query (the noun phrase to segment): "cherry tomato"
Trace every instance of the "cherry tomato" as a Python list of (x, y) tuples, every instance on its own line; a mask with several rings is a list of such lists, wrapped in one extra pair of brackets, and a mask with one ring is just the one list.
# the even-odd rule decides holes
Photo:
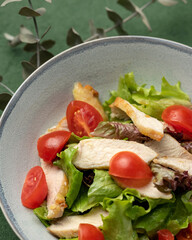
[(158, 240), (174, 240), (174, 235), (167, 229), (162, 229), (157, 232), (158, 234)]
[(44, 172), (40, 166), (35, 166), (37, 167), (34, 167), (30, 170), (29, 171), (25, 179), (25, 180), (22, 191), (21, 198), (22, 204), (26, 207), (32, 209), (39, 207), (42, 204), (46, 197), (48, 192), (48, 189)]
[(151, 178), (141, 179), (131, 179), (127, 178), (113, 177), (113, 178), (118, 185), (122, 188), (124, 189), (127, 188), (140, 188), (148, 184), (151, 180)]
[(145, 161), (140, 158), (139, 156), (132, 152), (127, 151), (123, 151), (116, 154), (111, 158), (110, 163), (109, 170), (109, 174), (116, 177), (134, 179), (151, 179), (152, 177), (152, 173), (150, 168)]
[(39, 157), (43, 159), (45, 161), (51, 163), (56, 157), (57, 153), (58, 153), (62, 150), (69, 139), (71, 135), (71, 133), (63, 130), (57, 130), (59, 131), (54, 131), (44, 135), (39, 138), (37, 142), (37, 147), (39, 155)]
[(90, 134), (97, 126), (99, 122), (103, 121), (103, 119), (99, 112), (92, 106), (85, 102), (75, 100), (71, 102), (70, 103), (67, 108), (66, 114), (67, 118), (68, 127), (70, 131), (81, 137), (84, 136), (91, 136)]
[(104, 240), (104, 236), (100, 229), (94, 226), (95, 225), (87, 224), (81, 224), (79, 225), (78, 234), (78, 240)]
[(182, 132), (191, 138), (192, 138), (192, 110), (184, 106), (180, 105), (173, 105), (169, 107), (168, 107), (163, 111), (162, 116), (163, 121), (174, 127), (174, 129), (178, 132)]
[(192, 238), (192, 223), (190, 223), (186, 229), (182, 229), (176, 236), (176, 239), (179, 240), (191, 240)]

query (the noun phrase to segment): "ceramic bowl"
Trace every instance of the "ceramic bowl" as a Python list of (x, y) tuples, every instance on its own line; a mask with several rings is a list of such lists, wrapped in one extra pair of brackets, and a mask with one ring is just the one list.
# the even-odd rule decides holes
[(44, 227), (34, 215), (32, 211), (22, 206), (20, 199), (21, 190), (27, 172), (32, 167), (39, 164), (39, 160), (36, 148), (36, 143), (39, 136), (46, 131), (46, 129), (56, 124), (65, 114), (65, 110), (67, 105), (72, 98), (72, 90), (74, 82), (78, 81), (84, 84), (90, 84), (100, 92), (101, 101), (109, 97), (109, 91), (117, 88), (118, 80), (120, 76), (128, 72), (134, 72), (136, 81), (142, 83), (152, 84), (159, 88), (163, 75), (172, 84), (178, 81), (182, 81), (182, 88), (190, 95), (192, 95), (192, 48), (180, 44), (162, 39), (143, 37), (127, 37), (114, 37), (97, 40), (80, 45), (63, 52), (52, 59), (42, 66), (29, 77), (21, 86), (14, 95), (3, 114), (0, 123), (0, 200), (2, 209), (9, 223), (19, 238), (25, 240), (52, 240), (56, 238), (49, 234)]

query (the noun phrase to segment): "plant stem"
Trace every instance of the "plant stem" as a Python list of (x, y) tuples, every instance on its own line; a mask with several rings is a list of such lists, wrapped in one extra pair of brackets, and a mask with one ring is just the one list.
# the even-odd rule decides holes
[(6, 89), (11, 93), (12, 96), (14, 93), (11, 89), (1, 82), (0, 83), (1, 87), (2, 86)]
[[(37, 45), (37, 67), (36, 65), (37, 69), (40, 65), (40, 46), (39, 42), (40, 40), (38, 27), (37, 22), (35, 17), (32, 17), (33, 19), (34, 24), (36, 33), (36, 36), (38, 40)], [(30, 7), (34, 10), (31, 0), (28, 0)]]
[[(138, 15), (138, 14), (136, 11), (129, 16), (123, 20), (123, 23), (125, 23)], [(142, 11), (149, 6), (155, 2), (155, 0), (152, 0), (146, 3), (146, 4), (141, 7), (141, 9)], [(115, 25), (111, 27), (104, 30), (104, 34), (105, 34), (115, 29), (118, 25), (116, 23)], [(97, 34), (95, 34), (86, 40), (85, 41), (85, 42), (88, 41), (95, 39), (97, 39), (99, 36), (99, 34), (95, 33)]]

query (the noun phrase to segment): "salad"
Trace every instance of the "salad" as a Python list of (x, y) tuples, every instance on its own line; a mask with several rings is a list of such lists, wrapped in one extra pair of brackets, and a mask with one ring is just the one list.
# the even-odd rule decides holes
[(68, 104), (65, 117), (56, 125), (51, 128), (37, 140), (37, 148), (40, 159), (40, 166), (35, 166), (28, 172), (22, 189), (21, 198), (22, 203), (25, 207), (33, 209), (34, 213), (45, 226), (50, 233), (60, 239), (85, 240), (89, 239), (98, 240), (147, 240), (151, 239), (166, 240), (183, 240), (192, 239), (192, 109), (192, 104), (188, 95), (182, 91), (179, 82), (175, 85), (170, 85), (163, 76), (162, 80), (161, 91), (157, 91), (153, 85), (149, 89), (144, 85), (137, 85), (133, 73), (128, 73), (119, 79), (118, 90), (110, 92), (110, 98), (101, 105), (98, 92), (89, 85), (83, 86), (79, 83), (75, 83), (73, 91), (74, 100)]

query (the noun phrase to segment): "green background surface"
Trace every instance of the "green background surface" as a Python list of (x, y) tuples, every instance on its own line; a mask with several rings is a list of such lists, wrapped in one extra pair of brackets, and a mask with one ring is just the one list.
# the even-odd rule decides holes
[[(55, 45), (50, 51), (55, 55), (63, 51), (68, 48), (66, 41), (66, 35), (69, 28), (74, 27), (80, 34), (84, 40), (90, 37), (89, 22), (91, 19), (98, 28), (107, 28), (113, 25), (111, 21), (107, 17), (105, 7), (112, 9), (119, 13), (124, 18), (131, 14), (115, 2), (115, 0), (58, 0), (53, 0), (52, 5), (42, 0), (32, 0), (35, 8), (44, 7), (48, 10), (45, 15), (37, 19), (40, 31), (40, 36), (50, 25), (51, 29), (45, 39), (51, 39), (56, 41)], [(163, 6), (158, 3), (153, 4), (144, 11), (152, 27), (152, 33), (142, 24), (141, 19), (137, 17), (126, 23), (124, 25), (125, 30), (131, 35), (139, 35), (163, 38), (179, 42), (192, 47), (192, 0), (188, 0), (188, 4), (184, 4), (183, 2), (178, 0), (180, 4), (170, 7)], [(17, 35), (21, 24), (34, 31), (33, 24), (31, 20), (18, 15), (17, 13), (22, 6), (27, 6), (28, 4), (27, 0), (23, 0), (22, 2), (11, 3), (4, 7), (0, 8), (0, 73), (3, 77), (3, 82), (14, 91), (16, 91), (23, 81), (22, 74), (21, 61), (30, 59), (31, 54), (23, 51), (23, 45), (20, 45), (12, 49), (4, 38), (3, 33), (6, 32), (13, 35)], [(0, 240), (16, 240), (18, 239), (5, 219), (1, 210), (0, 211)], [(146, 0), (139, 0), (134, 1), (137, 5), (141, 6), (147, 2)], [(113, 36), (117, 35), (116, 31), (114, 30), (107, 35), (109, 36)], [(5, 91), (0, 85), (0, 92)], [(0, 0), (0, 4), (4, 1)]]

